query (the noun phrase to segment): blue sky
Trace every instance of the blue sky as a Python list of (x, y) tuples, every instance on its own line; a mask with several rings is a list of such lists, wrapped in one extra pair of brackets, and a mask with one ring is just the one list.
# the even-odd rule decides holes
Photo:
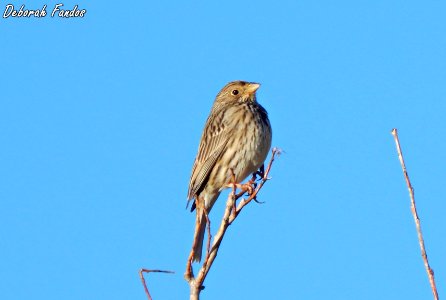
[[(63, 6), (70, 9), (75, 5), (88, 10), (84, 18), (9, 18), (0, 20), (1, 39), (0, 180), (0, 299), (146, 299), (137, 273), (141, 267), (174, 270), (176, 275), (150, 274), (147, 280), (154, 299), (185, 299), (189, 288), (182, 278), (193, 235), (194, 215), (185, 210), (188, 181), (204, 123), (217, 92), (229, 81), (240, 79), (262, 83), (257, 99), (268, 110), (273, 128), (273, 144), (286, 152), (273, 165), (272, 180), (266, 184), (260, 195), (263, 205), (250, 204), (231, 227), (205, 284), (204, 299), (428, 299), (432, 296), (421, 259), (407, 191), (390, 130), (398, 127), (408, 170), (412, 180), (430, 261), (435, 273), (440, 297), (446, 290), (446, 259), (444, 181), (446, 136), (446, 4), (438, 1), (285, 1), (274, 5), (269, 1), (227, 1), (223, 3), (164, 1), (149, 2), (65, 1)], [(11, 3), (36, 10), (46, 4), (49, 11), (57, 2), (28, 1)], [(210, 216), (216, 224), (224, 207), (224, 193)], [(1, 1), (2, 16), (7, 2)]]

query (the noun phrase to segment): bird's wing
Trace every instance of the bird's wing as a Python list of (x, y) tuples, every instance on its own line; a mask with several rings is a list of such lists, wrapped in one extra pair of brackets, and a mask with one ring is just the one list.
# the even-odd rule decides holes
[(218, 159), (225, 150), (228, 141), (231, 135), (231, 130), (227, 125), (224, 119), (224, 113), (211, 113), (206, 123), (199, 146), (198, 153), (193, 166), (189, 186), (188, 199), (192, 199), (199, 190), (206, 184), (207, 178)]

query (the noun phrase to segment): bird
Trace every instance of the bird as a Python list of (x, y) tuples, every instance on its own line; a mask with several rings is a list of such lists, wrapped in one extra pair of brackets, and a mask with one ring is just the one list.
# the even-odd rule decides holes
[[(267, 111), (257, 102), (256, 92), (260, 86), (259, 83), (243, 81), (232, 81), (225, 85), (217, 95), (205, 124), (199, 144), (198, 151), (192, 169), (187, 196), (188, 202), (193, 201), (191, 211), (196, 210), (196, 215), (192, 261), (201, 262), (203, 242), (207, 222), (206, 218), (223, 189), (234, 183), (240, 183), (249, 175), (255, 173), (263, 164), (271, 147), (272, 135), (272, 130)], [(236, 182), (232, 182), (234, 173)]]

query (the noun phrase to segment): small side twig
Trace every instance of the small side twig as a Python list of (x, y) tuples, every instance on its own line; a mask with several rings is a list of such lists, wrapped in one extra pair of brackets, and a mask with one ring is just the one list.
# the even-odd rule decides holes
[(430, 284), (433, 294), (435, 300), (439, 299), (435, 281), (433, 269), (430, 267), (428, 259), (425, 248), (424, 240), (422, 234), (420, 220), (418, 216), (414, 195), (414, 190), (411, 184), (404, 160), (398, 136), (397, 129), (393, 129), (391, 133), (394, 137), (398, 154), (399, 159), (405, 179), (409, 192), (411, 203), (411, 209), (415, 223), (417, 231), (419, 243), (424, 264), (429, 280)]
[(142, 268), (139, 272), (139, 275), (141, 280), (144, 287), (145, 292), (147, 296), (148, 300), (152, 300), (152, 298), (147, 287), (147, 286), (143, 273), (149, 273), (153, 272), (160, 273), (168, 273), (172, 274), (174, 273), (173, 271), (159, 270), (154, 270), (146, 269)]
[[(189, 284), (191, 290), (190, 297), (191, 300), (198, 300), (200, 292), (204, 289), (203, 283), (217, 255), (219, 248), (227, 229), (237, 217), (245, 206), (253, 200), (255, 200), (257, 195), (265, 183), (270, 179), (268, 175), (270, 171), (276, 155), (280, 154), (281, 150), (275, 147), (272, 151), (272, 156), (265, 172), (263, 172), (261, 180), (258, 184), (253, 180), (245, 184), (241, 184), (235, 183), (235, 174), (232, 174), (233, 183), (229, 186), (233, 189), (228, 197), (225, 210), (223, 216), (220, 226), (214, 237), (213, 244), (207, 252), (203, 263), (195, 278), (193, 274), (191, 262), (192, 258), (192, 251), (189, 256), (186, 268), (185, 277)], [(239, 205), (235, 204), (237, 200), (243, 196), (248, 191), (249, 197), (240, 201)], [(237, 188), (242, 190), (237, 194)], [(209, 219), (207, 225), (209, 227)]]

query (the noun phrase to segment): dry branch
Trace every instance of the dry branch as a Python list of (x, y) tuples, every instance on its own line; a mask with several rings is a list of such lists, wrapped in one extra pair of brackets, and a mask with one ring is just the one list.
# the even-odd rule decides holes
[[(210, 222), (207, 217), (208, 244), (204, 261), (195, 278), (192, 266), (193, 251), (191, 251), (187, 262), (185, 275), (184, 276), (190, 287), (190, 300), (198, 300), (201, 292), (204, 288), (203, 283), (217, 255), (221, 243), (228, 228), (237, 217), (245, 206), (253, 200), (256, 201), (256, 198), (260, 190), (269, 179), (268, 175), (270, 171), (276, 155), (278, 155), (282, 152), (277, 148), (273, 148), (270, 161), (265, 171), (262, 169), (258, 172), (261, 178), (259, 183), (256, 183), (256, 173), (251, 180), (244, 184), (235, 183), (235, 174), (232, 174), (232, 183), (227, 187), (232, 187), (232, 191), (228, 198), (222, 220), (213, 241), (212, 246), (210, 242), (211, 238), (210, 227)], [(246, 193), (249, 195), (247, 199), (242, 199), (237, 205), (236, 201), (242, 197)], [(240, 192), (236, 193), (239, 188)]]
[(405, 179), (409, 192), (411, 203), (411, 209), (416, 226), (421, 253), (426, 271), (428, 276), (431, 287), (433, 294), (435, 300), (439, 299), (437, 290), (433, 271), (429, 264), (422, 233), (420, 220), (418, 216), (414, 195), (414, 190), (411, 184), (404, 160), (398, 137), (397, 129), (393, 129), (391, 133), (394, 137), (398, 154), (399, 159)]
[(152, 272), (161, 273), (169, 273), (173, 274), (175, 272), (171, 271), (159, 270), (154, 270), (144, 269), (144, 268), (140, 270), (139, 273), (140, 278), (144, 287), (145, 292), (147, 296), (148, 300), (152, 300), (152, 298), (147, 287), (145, 279), (143, 273), (154, 273)]

